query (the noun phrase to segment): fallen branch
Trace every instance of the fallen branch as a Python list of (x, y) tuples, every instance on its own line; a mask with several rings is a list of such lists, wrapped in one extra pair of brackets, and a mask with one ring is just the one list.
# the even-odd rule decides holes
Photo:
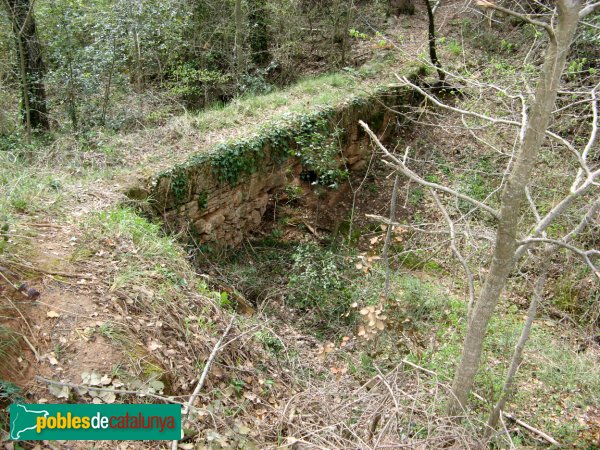
[[(187, 415), (194, 402), (198, 396), (205, 382), (213, 362), (219, 350), (221, 349), (223, 340), (227, 335), (233, 324), (235, 317), (233, 315), (226, 329), (219, 340), (214, 347), (204, 367), (203, 371), (197, 384), (187, 403), (183, 404), (182, 419), (182, 425), (183, 423), (183, 416)], [(178, 440), (173, 440), (171, 446), (171, 450), (176, 450), (178, 445)]]
[(412, 367), (430, 375), (438, 377), (437, 376), (439, 375), (435, 372), (430, 370), (409, 361), (410, 360), (404, 359), (403, 358), (402, 362)]
[[(32, 338), (34, 337), (33, 332), (27, 320), (23, 314), (14, 302), (7, 296), (3, 296), (13, 307), (17, 312), (24, 322), (30, 333)], [(21, 334), (21, 336), (24, 341), (32, 351), (35, 357), (37, 362), (41, 361), (40, 355), (34, 346), (24, 334)], [(0, 274), (6, 281), (10, 283), (10, 282), (0, 271)]]
[(2, 272), (3, 267), (0, 267), (0, 276), (13, 288), (17, 291), (19, 291), (19, 290), (18, 286), (11, 282), (9, 278), (4, 275), (3, 270)]
[(561, 447), (561, 444), (549, 435), (539, 429), (535, 428), (510, 414), (503, 411), (502, 414), (505, 417), (513, 421), (517, 424), (531, 432), (542, 438), (548, 442), (556, 446)]
[(60, 225), (49, 223), (31, 223), (31, 222), (27, 224), (27, 225), (39, 228), (50, 228), (61, 229), (65, 227)]
[(146, 392), (131, 390), (124, 390), (107, 388), (103, 388), (72, 383), (55, 381), (39, 376), (35, 376), (36, 380), (43, 382), (47, 384), (68, 387), (75, 389), (90, 390), (102, 392), (108, 392), (116, 394), (122, 394), (142, 396), (154, 398), (170, 403), (185, 406), (187, 403), (177, 401), (172, 398)]
[(310, 232), (316, 237), (320, 239), (320, 238), (317, 232), (307, 221), (303, 221), (303, 223)]
[(2, 261), (3, 264), (16, 266), (23, 269), (29, 270), (40, 273), (53, 276), (61, 276), (65, 277), (74, 278), (81, 277), (77, 274), (68, 273), (64, 272), (47, 270), (25, 264), (19, 263), (14, 261), (10, 261), (4, 260), (6, 261)]
[[(232, 326), (235, 318), (235, 315), (230, 321), (226, 329), (221, 337), (213, 349), (206, 363), (201, 376), (196, 387), (194, 391), (190, 397), (187, 403), (191, 407), (199, 394), (206, 380), (208, 373), (213, 362), (217, 354), (221, 347), (222, 342), (228, 333)], [(184, 414), (188, 412), (185, 410)]]
[(36, 349), (25, 335), (21, 335), (21, 336), (24, 341), (28, 346), (33, 353), (35, 357), (37, 362), (41, 362), (41, 358), (37, 350)]

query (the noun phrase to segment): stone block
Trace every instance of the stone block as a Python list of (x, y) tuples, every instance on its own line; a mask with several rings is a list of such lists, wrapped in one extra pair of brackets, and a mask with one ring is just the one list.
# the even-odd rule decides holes
[(258, 211), (260, 210), (253, 210), (249, 217), (249, 226), (253, 227), (257, 226), (261, 223), (262, 219), (262, 214)]
[(346, 162), (347, 166), (351, 166), (355, 164), (363, 159), (363, 156), (361, 155), (357, 155), (355, 156), (349, 157)]
[(255, 204), (255, 208), (259, 210), (261, 214), (262, 215), (265, 211), (269, 201), (269, 195), (266, 193), (256, 199)]
[(265, 188), (266, 184), (266, 180), (262, 174), (254, 174), (251, 179), (247, 191), (248, 198), (252, 199), (253, 198), (259, 195), (260, 192)]
[(197, 233), (202, 234), (207, 234), (211, 233), (212, 229), (212, 224), (206, 220), (200, 219), (193, 223), (194, 229)]
[(224, 215), (221, 213), (221, 209), (216, 211), (210, 214), (208, 214), (203, 217), (205, 221), (209, 222), (211, 225), (213, 229), (217, 229), (220, 225), (224, 223), (225, 219)]
[(267, 191), (272, 191), (276, 189), (279, 189), (283, 187), (287, 184), (287, 178), (284, 171), (279, 171), (272, 174), (269, 178), (266, 184)]

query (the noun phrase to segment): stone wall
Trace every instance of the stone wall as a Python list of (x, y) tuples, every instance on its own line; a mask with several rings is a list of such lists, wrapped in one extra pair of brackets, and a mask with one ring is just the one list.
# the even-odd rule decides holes
[(249, 138), (221, 144), (210, 151), (192, 156), (185, 163), (159, 175), (152, 183), (150, 198), (153, 209), (161, 216), (170, 231), (189, 237), (199, 243), (213, 242), (219, 245), (235, 246), (249, 233), (259, 227), (271, 196), (276, 192), (288, 185), (299, 182), (300, 175), (306, 171), (302, 156), (303, 149), (298, 145), (302, 133), (314, 123), (327, 121), (327, 128), (318, 132), (325, 134), (334, 130), (342, 130), (340, 140), (341, 154), (337, 162), (352, 171), (362, 170), (371, 154), (369, 138), (358, 124), (359, 119), (365, 121), (384, 140), (394, 131), (397, 116), (385, 106), (397, 109), (411, 102), (411, 93), (407, 90), (390, 89), (366, 97), (354, 98), (333, 108), (319, 110), (309, 115), (290, 116), (278, 122), (269, 123), (257, 134)]

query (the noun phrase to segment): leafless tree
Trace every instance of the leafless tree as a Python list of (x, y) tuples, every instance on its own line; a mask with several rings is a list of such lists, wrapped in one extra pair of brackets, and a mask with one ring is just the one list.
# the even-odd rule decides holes
[[(597, 210), (597, 202), (581, 206), (582, 199), (598, 196), (600, 173), (599, 162), (590, 156), (595, 145), (598, 129), (598, 85), (588, 91), (585, 100), (592, 108), (592, 120), (586, 142), (581, 146), (550, 130), (549, 125), (553, 116), (568, 52), (580, 21), (597, 7), (598, 3), (575, 0), (558, 0), (549, 22), (538, 20), (529, 15), (518, 13), (485, 0), (479, 0), (478, 6), (488, 9), (498, 10), (545, 30), (548, 36), (547, 49), (535, 92), (529, 102), (525, 92), (512, 93), (507, 89), (491, 85), (478, 87), (502, 93), (521, 106), (520, 117), (513, 117), (509, 114), (496, 117), (447, 104), (423, 88), (403, 77), (398, 77), (402, 86), (408, 86), (421, 94), (429, 105), (460, 115), (464, 125), (469, 120), (496, 126), (513, 127), (517, 132), (517, 144), (514, 152), (504, 152), (510, 156), (501, 185), (499, 208), (493, 208), (487, 200), (481, 201), (446, 185), (427, 180), (410, 167), (402, 158), (386, 149), (364, 122), (360, 123), (384, 155), (384, 162), (416, 183), (429, 189), (447, 224), (447, 232), (453, 253), (465, 269), (470, 298), (466, 331), (461, 359), (455, 373), (447, 414), (453, 417), (462, 417), (480, 364), (484, 340), (490, 320), (509, 278), (521, 258), (539, 246), (544, 246), (544, 259), (548, 260), (560, 249), (566, 249), (580, 256), (596, 276), (600, 276), (594, 261), (600, 254), (599, 250), (582, 248), (570, 241)], [(485, 212), (495, 220), (491, 261), (477, 298), (475, 298), (474, 278), (468, 264), (457, 243), (458, 227), (444, 205), (440, 194), (469, 203), (474, 209)], [(544, 142), (548, 139), (565, 148), (576, 158), (578, 169), (568, 193), (553, 205), (545, 215), (541, 215), (529, 191), (530, 182)], [(502, 397), (489, 421), (489, 426), (495, 426), (515, 374), (524, 344), (527, 338), (543, 288), (546, 268), (541, 267), (530, 310), (530, 316), (518, 344)], [(577, 208), (581, 217), (588, 217), (571, 232), (560, 238), (549, 238), (546, 233), (547, 228), (568, 210)], [(524, 233), (523, 222), (531, 216), (535, 217)], [(526, 214), (523, 208), (528, 204), (534, 213)], [(482, 127), (474, 127), (468, 131), (474, 133)], [(464, 220), (463, 214), (458, 220)]]

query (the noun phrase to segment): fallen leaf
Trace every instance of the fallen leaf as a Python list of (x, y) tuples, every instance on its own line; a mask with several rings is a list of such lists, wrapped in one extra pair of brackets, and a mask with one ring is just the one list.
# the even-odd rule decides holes
[(116, 398), (116, 397), (115, 393), (106, 391), (107, 392), (103, 391), (99, 393), (98, 398), (103, 399), (101, 400), (105, 402), (103, 403), (111, 404), (115, 402)]
[(47, 314), (46, 314), (48, 318), (56, 318), (60, 317), (60, 314), (58, 312), (52, 310), (48, 311)]
[(149, 385), (155, 392), (159, 392), (163, 390), (165, 386), (164, 383), (158, 380), (154, 380), (150, 382)]
[(238, 423), (236, 424), (237, 432), (242, 435), (247, 435), (250, 433), (251, 429), (248, 427), (241, 423)]
[(69, 387), (65, 386), (61, 386), (52, 384), (53, 385), (49, 385), (48, 390), (51, 394), (58, 398), (67, 399), (69, 398), (70, 391)]
[(150, 351), (154, 351), (158, 349), (162, 348), (162, 344), (159, 344), (161, 343), (155, 341), (151, 341), (148, 345), (148, 350)]

